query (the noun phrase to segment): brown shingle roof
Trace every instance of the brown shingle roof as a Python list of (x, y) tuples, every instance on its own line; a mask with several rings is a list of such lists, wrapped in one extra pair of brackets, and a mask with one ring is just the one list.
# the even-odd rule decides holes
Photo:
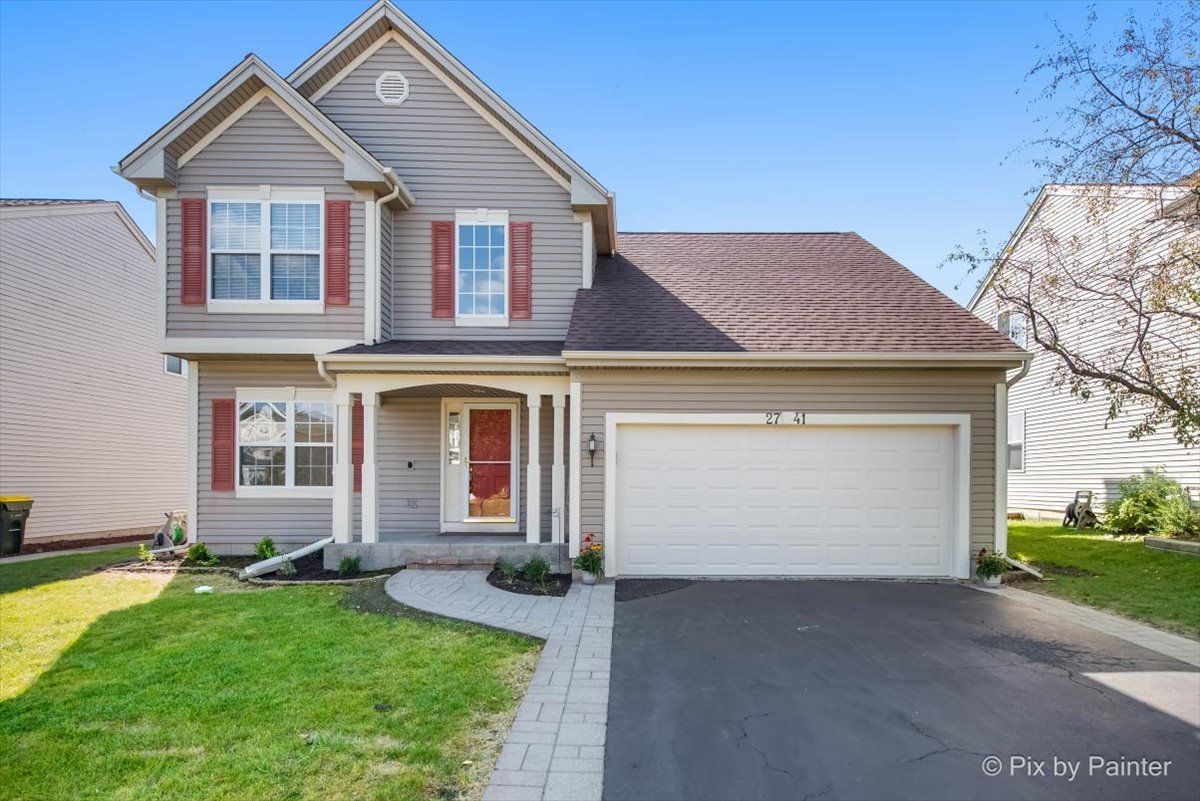
[(680, 233), (621, 233), (621, 251), (616, 257), (598, 260), (593, 288), (578, 293), (564, 350), (569, 351), (769, 352), (805, 353), (868, 352), (1021, 353), (1013, 343), (855, 233), (758, 233), (736, 234)]
[(88, 204), (104, 203), (109, 201), (90, 199), (67, 199), (45, 198), (0, 198), (0, 206), (8, 207), (17, 206), (54, 206)]

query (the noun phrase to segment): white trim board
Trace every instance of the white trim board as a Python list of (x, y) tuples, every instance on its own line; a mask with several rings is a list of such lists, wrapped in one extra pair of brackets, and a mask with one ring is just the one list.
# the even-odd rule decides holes
[[(971, 439), (969, 414), (914, 413), (892, 414), (804, 413), (804, 426), (949, 426), (955, 429), (955, 476), (953, 538), (951, 562), (954, 568), (953, 577), (963, 579), (970, 578), (970, 469)], [(616, 524), (618, 501), (617, 467), (619, 459), (617, 428), (622, 425), (672, 425), (765, 426), (764, 413), (673, 413), (609, 412), (605, 414), (604, 463), (604, 511), (605, 575), (612, 577), (618, 576), (616, 543), (620, 536)], [(798, 425), (781, 421), (781, 426)]]

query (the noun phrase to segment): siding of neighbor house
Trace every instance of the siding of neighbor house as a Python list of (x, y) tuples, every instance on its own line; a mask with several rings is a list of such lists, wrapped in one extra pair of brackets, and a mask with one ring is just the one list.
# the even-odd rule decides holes
[[(455, 335), (454, 320), (431, 319), (431, 220), (453, 220), (455, 210), (480, 208), (507, 209), (513, 221), (533, 221), (533, 319), (512, 321), (507, 328), (458, 329), (458, 335), (474, 338), (561, 339), (565, 336), (576, 291), (581, 285), (582, 228), (573, 218), (569, 193), (400, 46), (393, 42), (385, 45), (316, 102), (318, 107), (384, 164), (393, 167), (418, 200), (411, 210), (395, 213), (393, 228), (391, 281), (391, 335), (396, 338), (442, 338)], [(410, 81), (410, 97), (400, 106), (384, 106), (375, 95), (375, 80), (385, 70), (400, 70)]]
[[(354, 191), (344, 180), (342, 163), (321, 146), (268, 98), (261, 101), (179, 170), (179, 196), (167, 201), (168, 281), (168, 335), (175, 337), (240, 337), (362, 339), (364, 291), (364, 203), (354, 201)], [(350, 305), (326, 307), (324, 314), (209, 314), (202, 305), (181, 305), (181, 234), (180, 197), (204, 197), (208, 186), (255, 186), (260, 184), (324, 189), (326, 199), (350, 200)]]
[[(571, 378), (582, 383), (581, 439), (591, 431), (603, 438), (607, 412), (760, 412), (766, 409), (796, 408), (815, 413), (966, 413), (971, 416), (970, 537), (972, 549), (994, 546), (995, 385), (1004, 377), (1000, 371), (977, 370), (867, 371), (811, 371), (757, 372), (676, 371), (672, 372), (578, 371)], [(592, 467), (585, 456), (581, 470), (581, 535), (604, 536), (604, 472), (608, 464), (605, 448), (599, 448)]]
[[(1031, 341), (1028, 348), (1036, 353), (1029, 374), (1009, 391), (1009, 411), (1025, 413), (1025, 437), (1024, 470), (1008, 470), (1008, 509), (1035, 517), (1060, 518), (1077, 490), (1092, 490), (1100, 506), (1116, 497), (1117, 483), (1132, 474), (1152, 471), (1157, 465), (1168, 475), (1200, 493), (1200, 448), (1187, 449), (1176, 443), (1169, 427), (1135, 441), (1127, 436), (1141, 416), (1132, 408), (1113, 421), (1107, 421), (1108, 405), (1103, 394), (1084, 401), (1051, 384), (1057, 358), (1041, 350)], [(1057, 242), (1078, 242), (1080, 261), (1111, 259), (1103, 254), (1120, 252), (1127, 244), (1130, 231), (1147, 231), (1158, 205), (1152, 197), (1122, 199), (1098, 224), (1090, 222), (1088, 202), (1077, 196), (1058, 194), (1049, 196), (1013, 255), (1024, 263), (1046, 258), (1045, 234), (1050, 231)], [(1099, 308), (1090, 322), (1074, 324), (1070, 331), (1085, 352), (1099, 353), (1123, 336)], [(1002, 308), (993, 288), (986, 290), (972, 310), (985, 321), (995, 326)], [(1200, 362), (1200, 339), (1192, 335), (1192, 351)], [(1143, 257), (1152, 259), (1162, 250), (1150, 247)]]
[(98, 536), (139, 533), (158, 528), (166, 511), (186, 508), (187, 379), (165, 373), (157, 328), (158, 283), (155, 261), (117, 214), (115, 203), (31, 211), (22, 206), (0, 210), (0, 421), (0, 495), (31, 495), (36, 501), (27, 528), (28, 539)]
[[(215, 398), (235, 398), (238, 387), (293, 387), (317, 389), (327, 388), (311, 361), (199, 361), (199, 398), (197, 455), (198, 493), (198, 531), (200, 539), (224, 551), (248, 551), (262, 536), (271, 536), (280, 545), (302, 545), (330, 534), (332, 525), (332, 501), (328, 499), (285, 499), (237, 498), (235, 492), (211, 491), (211, 401)], [(378, 412), (377, 466), (380, 538), (402, 533), (437, 533), (440, 524), (441, 428), (439, 396), (419, 397), (384, 397)], [(544, 398), (540, 429), (540, 452), (542, 480), (541, 538), (549, 542), (552, 521), (550, 488), (553, 446), (553, 420), (549, 398)], [(520, 516), (523, 520), (528, 455), (528, 412), (522, 403), (520, 446)], [(361, 497), (355, 493), (355, 539), (359, 539)]]

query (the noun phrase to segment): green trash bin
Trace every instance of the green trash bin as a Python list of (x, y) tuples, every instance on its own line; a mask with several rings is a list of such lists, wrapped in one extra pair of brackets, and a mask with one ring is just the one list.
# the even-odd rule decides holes
[(33, 498), (22, 496), (0, 496), (0, 556), (7, 556), (16, 554), (20, 551), (23, 541), (26, 523), (33, 504)]

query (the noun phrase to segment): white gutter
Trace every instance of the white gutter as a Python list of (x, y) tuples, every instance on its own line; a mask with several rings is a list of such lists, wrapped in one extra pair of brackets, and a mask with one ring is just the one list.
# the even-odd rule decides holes
[(239, 573), (239, 579), (246, 579), (273, 572), (277, 570), (287, 561), (292, 561), (321, 550), (326, 546), (334, 542), (334, 538), (330, 536), (286, 554), (270, 558), (250, 565)]

